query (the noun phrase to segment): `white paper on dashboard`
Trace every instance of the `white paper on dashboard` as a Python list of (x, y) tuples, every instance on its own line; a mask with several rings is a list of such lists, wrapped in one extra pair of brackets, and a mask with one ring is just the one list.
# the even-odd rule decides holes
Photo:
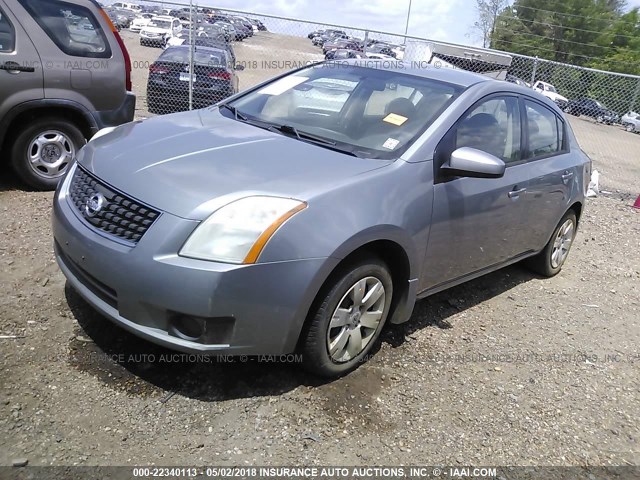
[(274, 95), (279, 95), (304, 82), (309, 79), (306, 77), (294, 76), (290, 76), (281, 79), (269, 85), (258, 91), (259, 94)]

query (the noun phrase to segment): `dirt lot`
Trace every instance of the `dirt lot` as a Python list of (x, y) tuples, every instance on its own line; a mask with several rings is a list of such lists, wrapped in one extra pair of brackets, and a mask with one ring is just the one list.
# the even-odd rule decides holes
[[(640, 192), (640, 136), (572, 117), (577, 136), (603, 176), (601, 188), (610, 192), (590, 201), (568, 263), (561, 275), (547, 281), (516, 265), (417, 303), (411, 322), (387, 329), (375, 357), (352, 375), (325, 383), (287, 364), (249, 362), (221, 363), (192, 363), (114, 327), (89, 308), (68, 286), (54, 262), (50, 229), (51, 193), (27, 192), (10, 173), (2, 172), (0, 189), (0, 334), (20, 337), (0, 339), (0, 466), (22, 457), (32, 465), (191, 465), (402, 464), (547, 465), (640, 465), (640, 303), (640, 212), (629, 207)], [(255, 51), (258, 58), (278, 59), (276, 45), (292, 45), (290, 40), (265, 33), (237, 47), (240, 60)], [(134, 36), (126, 36), (135, 59), (154, 59), (160, 50), (136, 46)], [(134, 76), (143, 118), (145, 70), (138, 68)], [(258, 80), (257, 71), (242, 71), (243, 86)], [(317, 53), (300, 39), (298, 49), (311, 56)]]

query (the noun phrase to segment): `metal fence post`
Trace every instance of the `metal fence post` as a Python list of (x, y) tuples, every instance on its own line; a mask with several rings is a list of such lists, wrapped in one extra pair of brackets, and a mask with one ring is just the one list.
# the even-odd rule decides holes
[(534, 63), (531, 78), (531, 83), (530, 81), (532, 88), (534, 87), (537, 70), (538, 60), (539, 60), (537, 55), (534, 60)]
[(366, 56), (368, 45), (368, 37), (369, 33), (368, 30), (365, 30), (364, 39), (364, 45), (363, 52), (365, 56)]
[(189, 110), (193, 110), (193, 89), (194, 67), (194, 50), (193, 31), (194, 27), (193, 18), (193, 0), (190, 0), (190, 12), (189, 19), (190, 17), (189, 36)]

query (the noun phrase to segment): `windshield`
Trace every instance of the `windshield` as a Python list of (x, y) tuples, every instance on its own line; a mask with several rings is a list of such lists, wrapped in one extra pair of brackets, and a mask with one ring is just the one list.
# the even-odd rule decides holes
[(172, 24), (168, 21), (158, 20), (152, 20), (148, 25), (148, 26), (153, 27), (155, 27), (163, 29), (170, 29)]
[(308, 68), (279, 79), (230, 103), (243, 118), (273, 125), (292, 127), (303, 133), (321, 137), (357, 156), (373, 158), (397, 158), (427, 128), (461, 91), (461, 87), (435, 80), (410, 75), (400, 72), (350, 65), (328, 63)]

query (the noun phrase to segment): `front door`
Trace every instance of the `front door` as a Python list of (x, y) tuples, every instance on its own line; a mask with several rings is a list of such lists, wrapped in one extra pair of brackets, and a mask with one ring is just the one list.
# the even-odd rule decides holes
[[(441, 144), (448, 151), (443, 154), (448, 157), (455, 148), (470, 147), (484, 151), (502, 159), (507, 167), (504, 176), (498, 179), (458, 177), (437, 179), (434, 188), (434, 203), (430, 237), (425, 260), (423, 281), (420, 290), (431, 289), (508, 260), (526, 251), (527, 224), (527, 190), (530, 178), (528, 166), (522, 160), (521, 146), (522, 142), (520, 106), (517, 96), (493, 96), (481, 101), (469, 110), (447, 135)], [(442, 159), (442, 151), (436, 155), (436, 162)]]

